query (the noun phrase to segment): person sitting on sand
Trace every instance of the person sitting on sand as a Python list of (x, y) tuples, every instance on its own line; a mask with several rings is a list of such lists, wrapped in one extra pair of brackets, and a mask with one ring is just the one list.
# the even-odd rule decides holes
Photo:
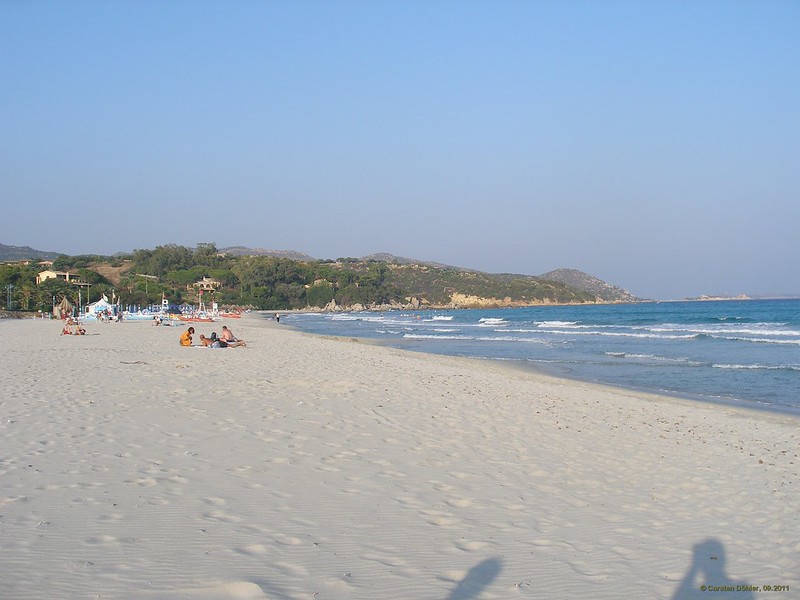
[(201, 344), (205, 347), (210, 347), (214, 344), (214, 339), (207, 337), (202, 334), (201, 333), (199, 337)]
[(192, 336), (195, 332), (194, 327), (189, 327), (180, 337), (180, 345), (187, 347), (192, 345)]
[(217, 336), (216, 332), (212, 332), (210, 340), (211, 340), (211, 348), (224, 348), (228, 347), (228, 343)]
[(220, 338), (222, 340), (229, 346), (234, 347), (240, 346), (244, 347), (247, 344), (242, 340), (240, 340), (233, 335), (231, 330), (227, 326), (223, 325), (222, 328), (222, 332)]
[(61, 335), (72, 335), (72, 330), (71, 326), (68, 321), (63, 326), (62, 330)]

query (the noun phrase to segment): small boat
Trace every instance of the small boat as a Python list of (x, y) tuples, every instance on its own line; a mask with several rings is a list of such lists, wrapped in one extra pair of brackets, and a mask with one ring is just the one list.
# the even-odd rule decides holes
[(182, 315), (178, 316), (178, 320), (189, 322), (213, 322), (214, 318), (210, 315), (202, 313), (192, 313), (190, 314)]

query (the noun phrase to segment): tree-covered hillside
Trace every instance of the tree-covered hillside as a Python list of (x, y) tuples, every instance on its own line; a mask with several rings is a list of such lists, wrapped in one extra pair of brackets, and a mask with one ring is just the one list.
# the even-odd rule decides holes
[(529, 276), (517, 275), (498, 275), (452, 268), (413, 264), (390, 264), (392, 282), (412, 295), (420, 297), (435, 305), (442, 305), (451, 302), (453, 293), (489, 300), (509, 301), (515, 304), (565, 303), (578, 303), (593, 302), (595, 298), (591, 294), (577, 290), (566, 285)]
[(246, 306), (265, 310), (360, 306), (367, 307), (449, 306), (492, 305), (502, 306), (547, 303), (583, 303), (596, 301), (595, 295), (561, 283), (523, 275), (495, 275), (430, 264), (402, 263), (360, 259), (316, 260), (295, 260), (273, 256), (232, 255), (218, 250), (212, 242), (191, 248), (175, 244), (137, 250), (126, 256), (59, 256), (48, 269), (70, 273), (70, 282), (55, 277), (36, 285), (36, 275), (46, 267), (36, 262), (5, 264), (0, 267), (0, 284), (5, 287), (7, 308), (47, 311), (64, 296), (74, 303), (98, 300), (103, 295), (117, 300), (124, 306), (144, 306), (160, 303), (163, 296), (173, 303), (198, 303), (198, 289), (195, 284), (205, 278), (213, 280), (214, 289), (203, 298), (207, 305), (214, 301), (221, 306)]

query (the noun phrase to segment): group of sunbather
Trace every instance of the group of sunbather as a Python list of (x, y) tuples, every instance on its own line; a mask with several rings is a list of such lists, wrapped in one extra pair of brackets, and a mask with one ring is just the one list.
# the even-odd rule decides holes
[(62, 330), (61, 335), (86, 335), (86, 329), (77, 321), (70, 317), (64, 323)]
[[(245, 341), (239, 339), (234, 336), (232, 332), (227, 326), (223, 325), (221, 335), (218, 337), (216, 332), (212, 332), (210, 338), (200, 333), (199, 338), (201, 344), (205, 347), (218, 348), (246, 346)], [(193, 346), (193, 337), (195, 331), (193, 327), (189, 327), (180, 337), (180, 342), (181, 346)]]

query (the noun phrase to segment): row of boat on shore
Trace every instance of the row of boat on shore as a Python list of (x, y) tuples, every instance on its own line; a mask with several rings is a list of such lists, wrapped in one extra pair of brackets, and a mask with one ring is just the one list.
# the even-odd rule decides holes
[(181, 309), (171, 306), (164, 297), (161, 307), (136, 310), (122, 310), (119, 305), (109, 303), (104, 296), (100, 301), (88, 306), (86, 311), (79, 315), (79, 319), (103, 321), (131, 321), (154, 320), (161, 322), (179, 321), (184, 322), (212, 322), (219, 318), (241, 318), (241, 312), (237, 310), (219, 310), (215, 308), (209, 312), (202, 304), (197, 308)]
[(79, 315), (79, 319), (84, 320), (111, 321), (115, 320), (132, 321), (143, 321), (158, 320), (162, 322), (167, 321), (196, 322), (213, 322), (220, 318), (241, 318), (241, 314), (236, 312), (196, 312), (184, 314), (167, 313), (163, 313), (159, 311), (154, 312), (147, 310), (133, 312), (129, 311), (122, 311), (116, 315), (103, 313), (88, 313)]

